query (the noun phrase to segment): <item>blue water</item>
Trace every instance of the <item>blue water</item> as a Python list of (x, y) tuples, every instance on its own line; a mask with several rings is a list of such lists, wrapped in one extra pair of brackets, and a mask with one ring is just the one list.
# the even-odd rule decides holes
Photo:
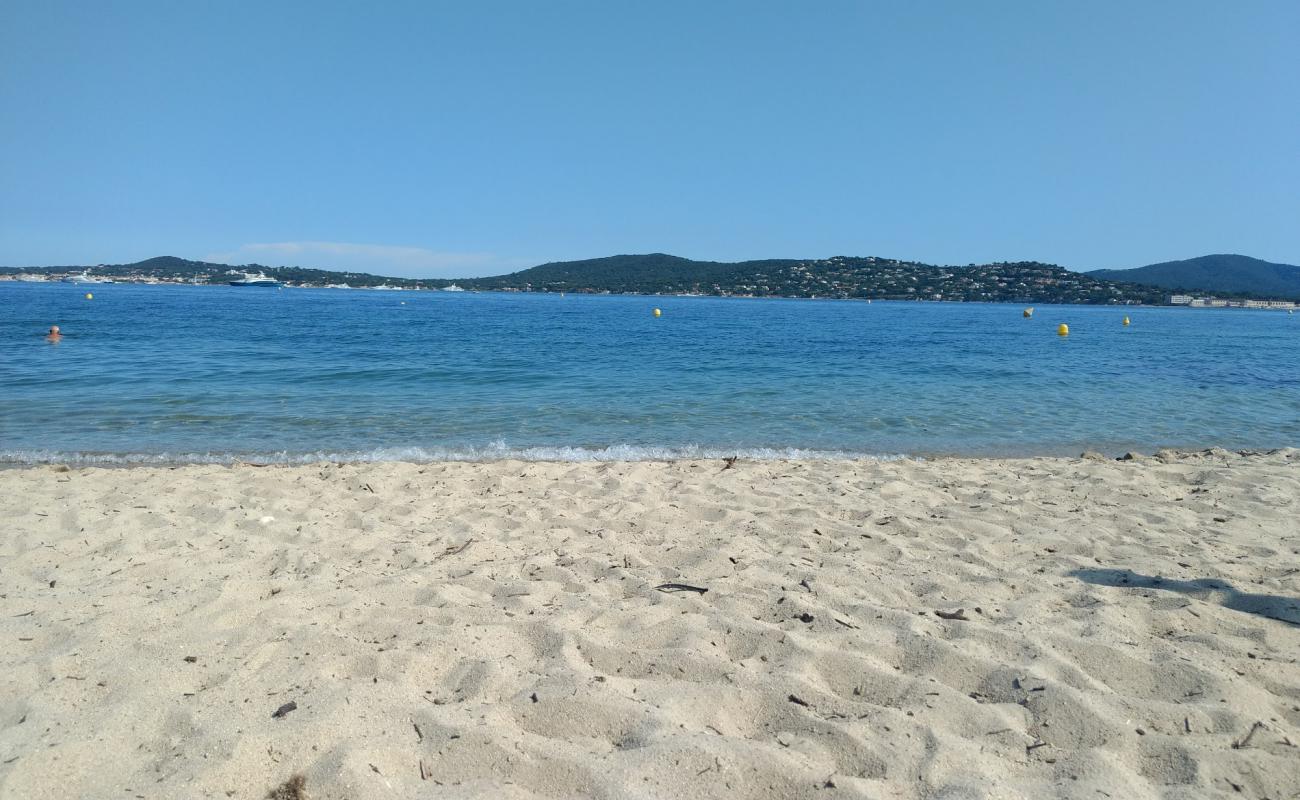
[[(1031, 320), (1009, 305), (604, 296), (394, 292), (126, 285), (88, 287), (0, 282), (0, 462), (73, 461), (148, 461), (501, 458), (653, 458), (686, 455), (1070, 454), (1178, 447), (1268, 448), (1300, 445), (1300, 316), (1267, 311), (1040, 306)], [(60, 324), (66, 337), (55, 346), (41, 338), (48, 325)], [(1060, 321), (1072, 328), (1068, 339), (1054, 333)]]

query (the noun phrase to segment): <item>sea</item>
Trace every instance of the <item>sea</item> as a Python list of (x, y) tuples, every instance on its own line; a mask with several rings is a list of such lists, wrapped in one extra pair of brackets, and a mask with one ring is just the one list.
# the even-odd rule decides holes
[[(0, 291), (0, 464), (271, 463), (467, 460), (609, 460), (725, 457), (788, 458), (1078, 455), (1088, 449), (1110, 455), (1163, 448), (1267, 449), (1300, 445), (1300, 315), (1261, 310), (1041, 305), (1026, 319), (1023, 306), (1005, 304), (403, 291), (205, 286), (2, 282)], [(57, 323), (63, 341), (49, 344), (43, 334)]]

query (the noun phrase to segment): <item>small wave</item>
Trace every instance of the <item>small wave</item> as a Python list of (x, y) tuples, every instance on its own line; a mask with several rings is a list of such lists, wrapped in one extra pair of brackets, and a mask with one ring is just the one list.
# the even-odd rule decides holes
[(665, 446), (615, 445), (603, 447), (557, 446), (511, 447), (501, 442), (488, 445), (439, 448), (409, 447), (364, 450), (293, 452), (287, 451), (263, 452), (110, 453), (33, 450), (0, 450), (0, 464), (15, 466), (62, 464), (77, 466), (162, 466), (200, 464), (226, 465), (240, 463), (295, 465), (325, 462), (338, 463), (409, 462), (414, 463), (449, 462), (488, 462), (510, 460), (541, 462), (618, 462), (722, 459), (734, 456), (750, 460), (900, 460), (903, 455), (801, 448), (731, 448), (712, 446)]

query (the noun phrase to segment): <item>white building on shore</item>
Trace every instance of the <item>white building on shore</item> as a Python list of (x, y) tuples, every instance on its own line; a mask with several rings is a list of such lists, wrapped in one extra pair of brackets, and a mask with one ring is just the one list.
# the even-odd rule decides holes
[(1251, 299), (1239, 300), (1235, 299), (1231, 300), (1209, 296), (1197, 296), (1182, 294), (1174, 294), (1169, 297), (1168, 301), (1170, 305), (1179, 305), (1197, 308), (1241, 308), (1287, 310), (1293, 310), (1300, 306), (1295, 301), (1279, 300), (1259, 300)]

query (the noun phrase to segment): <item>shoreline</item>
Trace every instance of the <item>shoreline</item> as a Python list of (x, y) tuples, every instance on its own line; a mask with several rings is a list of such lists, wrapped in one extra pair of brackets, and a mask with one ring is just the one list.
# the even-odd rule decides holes
[(0, 456), (0, 471), (65, 467), (69, 469), (170, 469), (205, 466), (220, 467), (285, 468), (331, 466), (479, 464), (488, 465), (503, 463), (532, 464), (669, 464), (734, 460), (759, 464), (772, 462), (859, 463), (970, 461), (978, 462), (1052, 460), (1132, 461), (1145, 458), (1168, 462), (1195, 456), (1270, 456), (1300, 449), (1292, 445), (1264, 448), (1164, 447), (1153, 450), (1088, 450), (1072, 455), (1055, 452), (993, 453), (966, 453), (955, 451), (930, 451), (911, 453), (870, 453), (794, 448), (662, 448), (630, 446), (599, 448), (573, 447), (543, 447), (496, 450), (433, 451), (428, 457), (406, 458), (414, 448), (378, 449), (375, 455), (351, 453), (185, 453), (180, 455), (147, 453), (51, 452), (9, 461)]
[[(513, 288), (450, 290), (440, 287), (344, 286), (283, 283), (279, 288), (316, 290), (397, 291), (419, 293), (534, 295), (571, 295), (587, 297), (639, 297), (643, 298), (769, 300), (830, 301), (876, 303), (926, 303), (1060, 307), (1065, 306), (1098, 307), (1117, 307), (1141, 309), (1161, 309), (1176, 308), (1293, 311), (1300, 306), (1300, 301), (1274, 296), (1220, 297), (1211, 292), (1194, 292), (1200, 296), (1226, 302), (1213, 304), (1122, 302), (1069, 302), (1047, 299), (966, 300), (900, 296), (845, 297), (766, 294), (656, 293)], [(194, 283), (182, 281), (148, 281), (132, 280), (125, 276), (105, 276), (113, 279), (103, 284), (65, 284), (84, 288), (92, 286), (147, 286), (230, 287), (228, 282)], [(24, 281), (0, 276), (0, 283), (37, 283), (64, 284), (61, 280)], [(1267, 306), (1241, 304), (1262, 302), (1276, 304)], [(1170, 289), (1165, 292), (1172, 295), (1180, 292)]]
[(0, 471), (0, 641), (0, 798), (78, 796), (259, 798), (300, 772), (312, 799), (437, 794), (448, 797), (703, 796), (753, 797), (1118, 796), (1288, 796), (1300, 789), (1300, 569), (1300, 449), (1250, 455), (1213, 451), (1120, 461), (1073, 458), (826, 461), (520, 462), (95, 469), (40, 467)]
[[(655, 293), (512, 288), (492, 289), (447, 290), (441, 287), (407, 287), (308, 285), (285, 283), (280, 288), (300, 290), (398, 291), (422, 294), (440, 293), (478, 295), (570, 295), (586, 297), (635, 297), (649, 299), (695, 299), (826, 301), (868, 303), (917, 303), (1062, 307), (1107, 307), (1145, 310), (1179, 308), (1205, 310), (1285, 311), (1291, 314), (1300, 307), (1300, 301), (1272, 296), (1220, 297), (1211, 292), (1194, 293), (1214, 303), (1080, 302), (1028, 299), (972, 300), (893, 296), (865, 297), (839, 297), (825, 296), (686, 293)], [(96, 286), (144, 286), (229, 287), (228, 283), (192, 283), (181, 281), (136, 281), (119, 276), (104, 284), (64, 284), (62, 280), (26, 281), (7, 279), (0, 275), (0, 283), (50, 283), (85, 288)], [(1271, 305), (1246, 305), (1246, 303), (1266, 303)], [(1169, 295), (1178, 294), (1176, 290), (1166, 290)]]

